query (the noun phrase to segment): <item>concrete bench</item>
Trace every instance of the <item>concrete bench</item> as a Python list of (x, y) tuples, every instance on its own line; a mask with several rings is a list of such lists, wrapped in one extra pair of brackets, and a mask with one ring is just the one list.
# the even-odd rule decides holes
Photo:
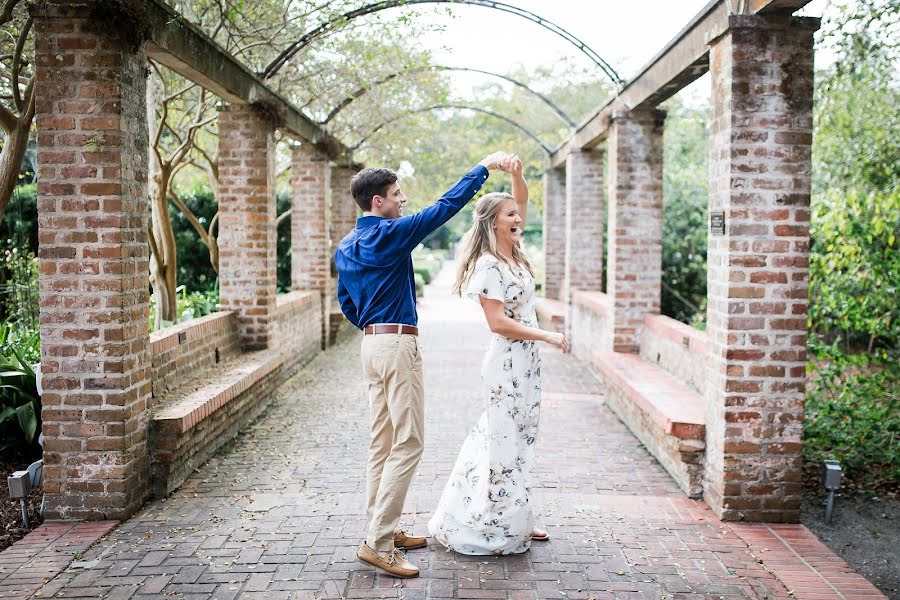
[(150, 426), (151, 461), (151, 490), (154, 496), (163, 497), (181, 485), (194, 469), (209, 459), (219, 447), (236, 436), (241, 428), (258, 416), (270, 403), (274, 389), (283, 381), (280, 372), (285, 359), (283, 354), (275, 349), (243, 353), (199, 373), (196, 378), (171, 391), (159, 400), (152, 412)]
[(702, 482), (705, 442), (704, 399), (700, 394), (661, 368), (636, 355), (610, 352), (594, 352), (592, 358), (593, 365), (603, 377), (607, 385), (607, 403), (671, 475), (679, 486), (690, 498), (702, 498)]
[(563, 332), (566, 325), (566, 313), (565, 304), (561, 301), (548, 298), (538, 298), (535, 305), (536, 313), (540, 326), (545, 329), (558, 332)]

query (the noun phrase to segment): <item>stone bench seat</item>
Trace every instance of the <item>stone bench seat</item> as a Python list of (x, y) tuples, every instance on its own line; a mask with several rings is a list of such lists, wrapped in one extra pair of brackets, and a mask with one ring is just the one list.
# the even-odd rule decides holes
[(197, 377), (173, 390), (160, 399), (152, 412), (150, 427), (151, 461), (151, 489), (157, 497), (165, 496), (179, 486), (196, 467), (208, 460), (217, 449), (236, 435), (242, 426), (250, 422), (267, 407), (272, 392), (280, 381), (280, 371), (285, 359), (283, 354), (276, 350), (263, 350), (243, 353), (231, 359), (200, 372)]
[(702, 474), (705, 446), (704, 400), (701, 395), (661, 368), (633, 354), (609, 352), (594, 352), (592, 362), (607, 384), (607, 403), (671, 475), (689, 497), (698, 498), (702, 496)]
[(561, 301), (548, 298), (538, 298), (535, 307), (537, 318), (542, 328), (552, 330), (558, 332), (563, 332), (566, 324), (566, 313), (565, 304)]

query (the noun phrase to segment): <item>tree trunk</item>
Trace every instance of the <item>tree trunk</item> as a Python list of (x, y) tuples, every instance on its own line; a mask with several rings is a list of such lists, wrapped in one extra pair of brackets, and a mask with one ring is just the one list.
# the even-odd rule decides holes
[(34, 114), (34, 97), (33, 93), (28, 100), (29, 104), (25, 115), (19, 118), (17, 126), (7, 134), (0, 157), (0, 220), (3, 217), (15, 188), (19, 181), (18, 176), (27, 147), (32, 122)]
[[(168, 200), (166, 195), (172, 171), (166, 166), (162, 166), (152, 180), (150, 201), (151, 207), (151, 221), (155, 238), (158, 246), (158, 253), (153, 256), (151, 262), (151, 281), (157, 305), (157, 327), (162, 325), (161, 321), (177, 322), (178, 316), (177, 308), (176, 249), (175, 237), (168, 211)], [(156, 159), (151, 158), (151, 164)]]

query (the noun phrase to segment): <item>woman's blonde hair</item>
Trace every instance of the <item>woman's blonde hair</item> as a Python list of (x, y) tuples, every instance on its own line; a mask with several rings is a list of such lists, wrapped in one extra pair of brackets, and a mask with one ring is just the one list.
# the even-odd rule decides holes
[[(473, 214), (473, 224), (463, 237), (460, 244), (461, 248), (461, 258), (455, 282), (452, 289), (453, 294), (462, 295), (474, 271), (475, 265), (479, 257), (483, 254), (488, 253), (502, 262), (508, 262), (507, 258), (500, 255), (497, 249), (497, 240), (493, 225), (500, 208), (504, 201), (514, 199), (510, 194), (499, 192), (484, 194), (477, 202)], [(514, 245), (512, 251), (512, 260), (526, 269), (534, 278), (535, 274), (522, 248), (521, 240)]]

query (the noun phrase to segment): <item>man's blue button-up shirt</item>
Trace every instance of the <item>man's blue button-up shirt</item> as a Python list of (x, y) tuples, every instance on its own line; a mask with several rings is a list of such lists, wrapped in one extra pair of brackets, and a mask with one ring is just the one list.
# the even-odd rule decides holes
[(373, 323), (394, 323), (417, 326), (416, 298), (413, 265), (411, 253), (425, 238), (459, 212), (477, 192), (488, 178), (488, 170), (480, 165), (473, 169), (435, 203), (414, 215), (391, 219), (374, 216), (364, 216), (358, 219), (356, 227), (340, 243), (335, 254), (335, 261), (338, 272), (338, 298), (344, 315), (359, 329)]

